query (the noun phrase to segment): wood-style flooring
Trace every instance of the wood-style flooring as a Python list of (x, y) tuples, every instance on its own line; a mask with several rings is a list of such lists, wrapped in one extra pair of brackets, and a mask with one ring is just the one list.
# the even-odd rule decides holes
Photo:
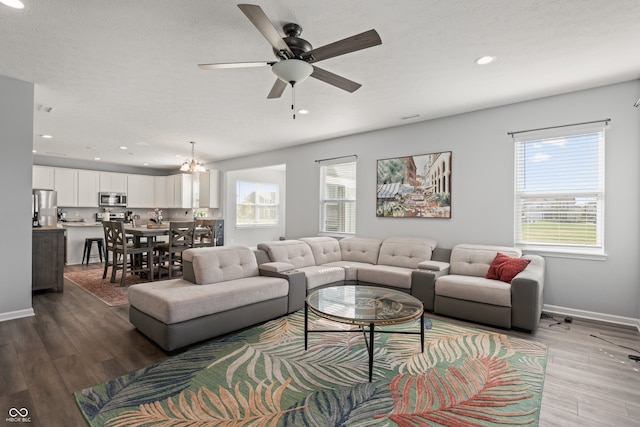
[[(26, 425), (5, 420), (11, 408), (28, 408), (31, 426), (87, 426), (72, 396), (72, 392), (91, 386), (170, 357), (135, 330), (128, 321), (128, 306), (110, 307), (75, 285), (65, 282), (64, 293), (47, 292), (34, 294), (33, 305), (36, 316), (0, 322), (0, 421), (7, 425)], [(576, 320), (570, 325), (557, 325), (550, 319), (543, 319), (538, 331), (533, 335), (511, 331), (502, 331), (511, 335), (546, 343), (549, 347), (539, 426), (640, 426), (640, 363), (628, 359), (629, 354), (640, 355), (640, 335), (637, 330)], [(67, 271), (89, 268), (102, 268), (101, 263), (88, 266), (67, 267)], [(609, 343), (592, 335), (606, 339)]]

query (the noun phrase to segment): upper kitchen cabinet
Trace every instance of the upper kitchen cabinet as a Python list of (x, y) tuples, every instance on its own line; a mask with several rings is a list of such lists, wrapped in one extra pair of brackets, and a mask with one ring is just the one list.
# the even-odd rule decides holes
[(78, 170), (78, 207), (98, 207), (99, 203), (98, 197), (99, 189), (99, 172), (88, 170)]
[(54, 168), (54, 189), (57, 193), (57, 207), (74, 207), (78, 206), (78, 170), (61, 168)]
[(39, 189), (54, 190), (54, 168), (45, 166), (35, 166), (35, 164), (32, 168), (32, 189)]
[(188, 174), (180, 174), (176, 175), (171, 175), (166, 177), (165, 196), (165, 203), (167, 208), (193, 208), (192, 201), (192, 176)]
[(204, 173), (200, 173), (199, 182), (199, 208), (219, 208), (219, 180), (220, 172), (217, 170), (209, 170)]
[(168, 177), (164, 176), (154, 176), (154, 192), (153, 190), (154, 198), (154, 207), (163, 208), (168, 206), (166, 195), (166, 182)]
[(156, 206), (154, 197), (155, 185), (154, 176), (140, 175), (135, 175), (129, 174), (127, 180), (127, 194), (128, 198), (127, 203), (127, 207), (132, 208), (151, 208)]
[(127, 193), (127, 174), (117, 173), (103, 172), (99, 172), (99, 192), (106, 192)]

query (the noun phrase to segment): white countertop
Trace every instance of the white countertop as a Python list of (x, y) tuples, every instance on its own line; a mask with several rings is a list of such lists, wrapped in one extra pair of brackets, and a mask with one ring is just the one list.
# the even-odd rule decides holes
[(102, 222), (95, 222), (97, 221), (91, 222), (78, 221), (76, 222), (67, 222), (59, 223), (58, 226), (67, 227), (98, 227), (96, 226), (102, 227)]

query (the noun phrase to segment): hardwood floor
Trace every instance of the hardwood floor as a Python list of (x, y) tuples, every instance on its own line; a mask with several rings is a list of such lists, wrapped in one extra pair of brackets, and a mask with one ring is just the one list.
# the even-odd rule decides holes
[[(34, 317), (0, 322), (0, 405), (0, 422), (6, 418), (10, 408), (28, 408), (31, 426), (87, 426), (71, 393), (165, 359), (169, 356), (137, 332), (128, 321), (128, 306), (109, 307), (88, 293), (65, 281), (64, 293), (38, 293), (33, 296)], [(510, 335), (534, 340), (549, 345), (548, 359), (539, 426), (640, 426), (640, 363), (628, 359), (629, 354), (640, 354), (628, 348), (640, 351), (640, 335), (636, 330), (576, 320), (570, 325), (557, 325), (550, 319), (543, 319), (535, 335), (506, 331)], [(90, 268), (102, 268), (101, 263), (88, 266), (67, 267), (67, 271)], [(6, 420), (6, 425), (25, 425)], [(610, 343), (591, 335), (606, 339)]]

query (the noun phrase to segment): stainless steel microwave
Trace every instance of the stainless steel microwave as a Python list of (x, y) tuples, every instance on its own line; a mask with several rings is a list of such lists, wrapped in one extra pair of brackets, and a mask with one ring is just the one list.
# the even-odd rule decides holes
[(125, 193), (107, 192), (99, 192), (99, 206), (126, 207), (127, 205), (127, 196)]

